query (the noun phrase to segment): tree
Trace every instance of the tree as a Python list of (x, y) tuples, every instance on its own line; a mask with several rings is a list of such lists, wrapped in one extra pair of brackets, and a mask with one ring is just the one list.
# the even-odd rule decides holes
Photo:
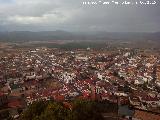
[(148, 88), (147, 87), (148, 83), (147, 82), (143, 82), (145, 83), (142, 85), (143, 90), (147, 90)]
[(39, 116), (43, 113), (41, 112), (44, 112), (45, 108), (46, 108), (48, 103), (43, 101), (39, 101), (37, 102), (33, 102), (35, 103), (31, 104), (27, 110), (23, 112), (21, 118), (24, 120), (33, 120), (33, 118), (37, 117), (35, 116)]
[(100, 114), (96, 108), (96, 103), (92, 101), (85, 101), (77, 100), (73, 102), (74, 107), (72, 113), (73, 117), (72, 115), (72, 120), (102, 120), (103, 118), (101, 114)]
[(97, 112), (97, 110), (95, 106), (95, 102), (90, 101), (86, 101), (76, 100), (72, 102), (73, 108), (71, 109), (66, 108), (63, 103), (55, 102), (51, 101), (47, 102), (42, 101), (36, 102), (29, 106), (29, 108), (24, 112), (20, 118), (24, 120), (103, 120), (103, 118), (101, 114)]

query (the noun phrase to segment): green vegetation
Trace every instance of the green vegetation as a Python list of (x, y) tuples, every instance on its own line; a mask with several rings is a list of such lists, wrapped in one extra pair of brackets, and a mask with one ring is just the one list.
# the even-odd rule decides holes
[(102, 116), (96, 107), (96, 106), (95, 102), (90, 101), (86, 101), (76, 100), (71, 103), (62, 103), (50, 101), (42, 101), (36, 102), (29, 106), (29, 108), (25, 111), (24, 111), (20, 117), (20, 120), (103, 120), (103, 118)]
[(106, 46), (105, 42), (99, 41), (100, 42), (96, 42), (92, 41), (93, 42), (88, 41), (76, 42), (77, 41), (62, 43), (64, 44), (59, 44), (57, 40), (57, 43), (46, 43), (48, 42), (44, 43), (45, 42), (31, 43), (32, 44), (28, 43), (16, 45), (13, 45), (13, 48), (28, 48), (43, 47), (41, 46), (49, 48), (55, 48), (67, 50), (81, 49), (85, 49), (89, 47), (92, 48), (96, 49), (105, 48)]

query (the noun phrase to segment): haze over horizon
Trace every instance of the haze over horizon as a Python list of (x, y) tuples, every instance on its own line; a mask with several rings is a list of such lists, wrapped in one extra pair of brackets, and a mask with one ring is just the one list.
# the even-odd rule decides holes
[[(160, 5), (158, 0), (154, 0), (158, 3), (156, 5), (152, 5), (144, 6), (146, 5), (118, 6), (113, 5), (105, 6), (90, 6), (86, 6), (82, 4), (83, 0), (69, 0), (68, 2), (64, 0), (0, 0), (0, 31), (53, 31), (57, 30), (70, 31), (95, 31), (118, 32), (156, 32), (160, 31), (160, 23), (159, 25), (160, 17)], [(94, 0), (97, 1), (99, 0)], [(119, 0), (122, 1), (124, 0)], [(127, 0), (130, 1), (132, 0)], [(144, 1), (146, 0), (141, 0)]]

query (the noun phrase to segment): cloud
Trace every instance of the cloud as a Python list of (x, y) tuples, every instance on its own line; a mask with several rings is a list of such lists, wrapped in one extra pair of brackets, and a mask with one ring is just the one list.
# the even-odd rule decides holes
[(73, 30), (81, 31), (100, 30), (120, 32), (149, 32), (160, 31), (160, 23), (159, 25), (160, 17), (160, 12), (159, 14), (160, 7), (159, 5), (149, 6), (117, 6), (113, 5), (107, 6), (88, 6), (82, 5), (83, 0), (67, 0), (69, 1), (63, 0), (6, 0), (7, 2), (0, 0), (0, 24), (1, 28), (9, 30), (52, 30), (61, 29), (75, 31)]

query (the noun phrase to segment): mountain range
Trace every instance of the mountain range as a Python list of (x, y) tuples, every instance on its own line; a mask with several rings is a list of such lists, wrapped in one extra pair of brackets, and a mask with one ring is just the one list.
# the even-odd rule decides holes
[(71, 32), (58, 30), (56, 31), (42, 31), (38, 32), (24, 31), (20, 31), (4, 32), (0, 32), (0, 42), (19, 42), (36, 41), (44, 41), (61, 40), (153, 40), (160, 41), (160, 32), (150, 33), (145, 33), (127, 32), (106, 32), (102, 31), (86, 32)]

